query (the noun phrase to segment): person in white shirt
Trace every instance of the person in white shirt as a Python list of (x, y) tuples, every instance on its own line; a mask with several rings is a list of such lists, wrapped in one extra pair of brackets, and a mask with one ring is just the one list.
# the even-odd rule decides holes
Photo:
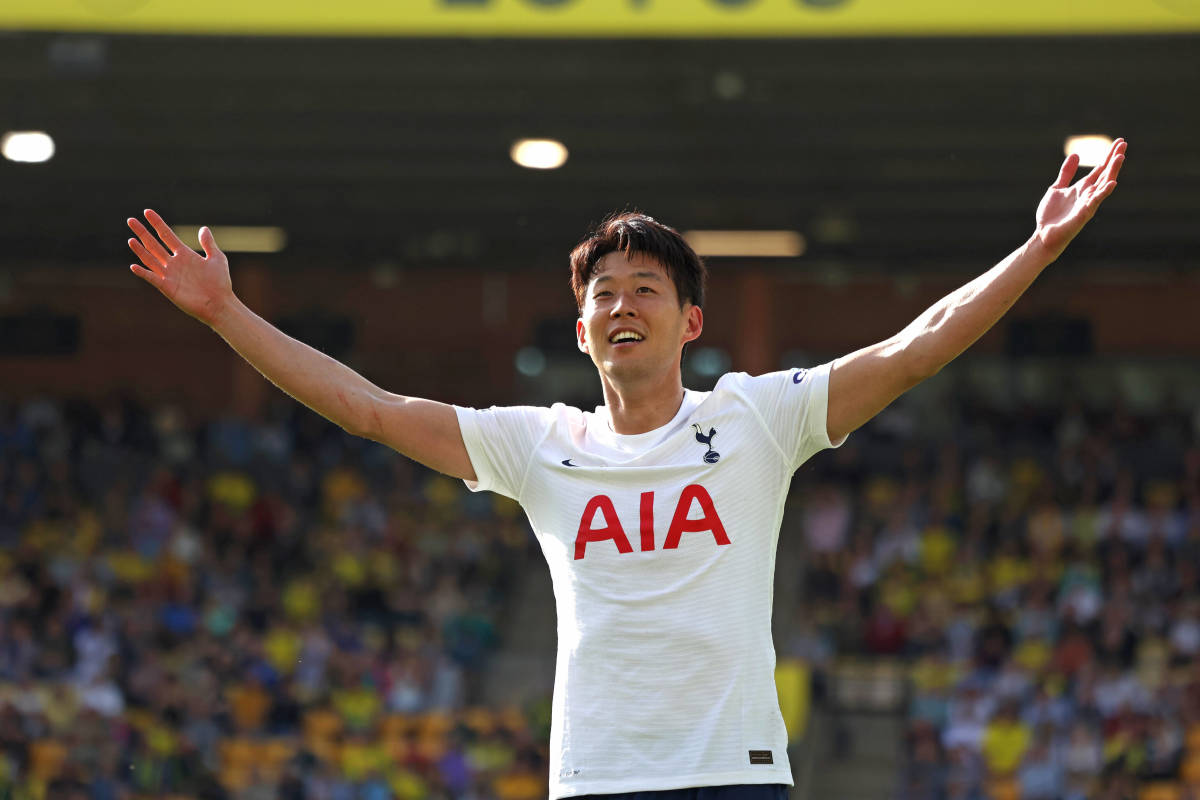
[(775, 684), (770, 624), (775, 548), (791, 473), (818, 450), (836, 446), (898, 396), (938, 371), (990, 328), (1076, 235), (1114, 188), (1127, 145), (1119, 138), (1104, 161), (1072, 186), (1078, 157), (1069, 155), (1038, 208), (1034, 234), (1005, 260), (937, 303), (894, 337), (822, 365), (761, 375), (726, 374), (709, 393), (684, 389), (681, 376), (681, 351), (702, 332), (705, 266), (676, 231), (640, 213), (615, 214), (587, 236), (571, 254), (572, 285), (578, 304), (577, 345), (597, 366), (605, 402), (592, 413), (566, 406), (471, 409), (385, 392), (343, 365), (282, 333), (249, 310), (233, 295), (227, 261), (207, 227), (200, 231), (204, 257), (187, 247), (156, 212), (144, 212), (156, 235), (132, 217), (130, 246), (142, 263), (130, 268), (187, 313), (210, 326), (263, 375), (296, 399), (350, 432), (380, 442), (475, 489), (497, 491), (522, 503), (550, 567), (557, 602), (559, 643), (551, 736), (550, 793), (555, 798), (599, 795), (670, 800), (779, 800), (792, 781)]

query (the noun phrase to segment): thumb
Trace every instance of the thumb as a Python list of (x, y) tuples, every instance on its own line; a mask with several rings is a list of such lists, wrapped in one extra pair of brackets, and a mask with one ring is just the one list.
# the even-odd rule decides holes
[(199, 230), (199, 240), (205, 252), (206, 258), (212, 258), (218, 255), (223, 255), (221, 251), (216, 244), (215, 239), (209, 227), (205, 226)]
[(1059, 176), (1051, 188), (1064, 188), (1069, 185), (1074, 175), (1078, 165), (1078, 155), (1074, 153), (1068, 155), (1061, 166)]

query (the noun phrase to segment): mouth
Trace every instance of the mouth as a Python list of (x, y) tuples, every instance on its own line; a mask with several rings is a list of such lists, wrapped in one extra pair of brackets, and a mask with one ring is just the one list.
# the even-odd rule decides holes
[(625, 349), (633, 347), (642, 342), (645, 337), (641, 334), (634, 331), (626, 330), (619, 330), (610, 335), (609, 340), (610, 345), (617, 349)]

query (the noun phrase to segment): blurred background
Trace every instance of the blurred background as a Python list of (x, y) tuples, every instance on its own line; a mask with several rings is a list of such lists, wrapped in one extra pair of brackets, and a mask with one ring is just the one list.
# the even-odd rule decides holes
[(1087, 229), (999, 324), (965, 355), (796, 475), (780, 540), (774, 610), (780, 698), (789, 729), (796, 798), (903, 799), (1200, 798), (1200, 81), (1200, 5), (1191, 0), (1009, 2), (991, 10), (935, 0), (885, 6), (865, 0), (493, 0), (191, 5), (178, 0), (9, 0), (0, 10), (0, 651), (0, 798), (417, 798), (507, 800), (544, 797), (556, 620), (546, 566), (520, 509), (346, 434), (271, 387), (216, 336), (130, 274), (125, 219), (151, 206), (181, 230), (210, 225), (230, 258), (235, 291), (256, 312), (392, 391), (466, 405), (602, 401), (593, 365), (575, 350), (566, 253), (609, 211), (637, 208), (686, 233), (711, 267), (705, 336), (686, 355), (685, 384), (707, 390), (721, 373), (815, 365), (894, 334), (935, 300), (998, 262), (1032, 233), (1035, 207), (1070, 149), (1091, 160), (1119, 135), (1130, 143), (1119, 188)]

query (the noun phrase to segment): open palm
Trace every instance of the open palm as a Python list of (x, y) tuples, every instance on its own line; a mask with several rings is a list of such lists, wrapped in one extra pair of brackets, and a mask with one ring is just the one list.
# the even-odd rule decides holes
[(128, 240), (129, 246), (145, 266), (131, 265), (130, 270), (154, 286), (183, 311), (211, 326), (217, 315), (233, 296), (227, 258), (217, 246), (211, 230), (205, 227), (200, 230), (200, 242), (206, 252), (203, 257), (187, 246), (156, 212), (147, 208), (144, 215), (160, 238), (156, 238), (140, 221), (132, 217), (126, 221), (137, 237)]
[(1048, 190), (1040, 202), (1036, 215), (1037, 227), (1035, 233), (1052, 259), (1057, 258), (1095, 213), (1102, 201), (1110, 195), (1117, 185), (1116, 178), (1125, 159), (1126, 141), (1118, 138), (1112, 145), (1103, 163), (1098, 165), (1085, 177), (1073, 185), (1069, 185), (1079, 164), (1079, 156), (1070, 154), (1063, 163), (1057, 180)]

